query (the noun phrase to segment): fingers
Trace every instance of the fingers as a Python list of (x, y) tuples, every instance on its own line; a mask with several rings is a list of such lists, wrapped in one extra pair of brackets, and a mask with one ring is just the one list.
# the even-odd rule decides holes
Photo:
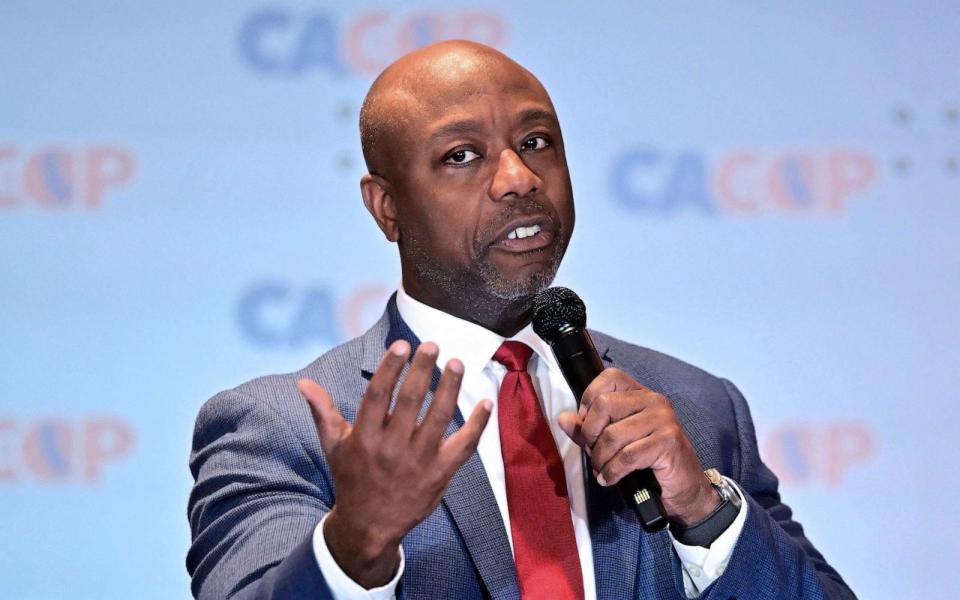
[(592, 448), (598, 438), (608, 425), (619, 421), (644, 410), (647, 405), (646, 392), (612, 392), (608, 391), (597, 395), (582, 417), (581, 427), (582, 435), (586, 442), (587, 446)]
[(439, 443), (440, 439), (452, 420), (457, 407), (457, 400), (464, 370), (463, 363), (455, 358), (447, 362), (439, 382), (432, 402), (420, 426), (414, 435), (417, 445), (423, 448), (436, 448)]
[(344, 420), (335, 406), (328, 392), (318, 384), (308, 379), (300, 379), (297, 384), (298, 388), (309, 404), (320, 439), (322, 449), (328, 454), (330, 450), (337, 445), (350, 429), (350, 425)]
[(403, 340), (398, 340), (392, 344), (385, 353), (376, 371), (371, 379), (363, 398), (360, 403), (354, 426), (360, 431), (381, 429), (384, 424), (394, 388), (406, 362), (410, 351), (410, 344)]
[(654, 410), (651, 414), (643, 413), (634, 415), (607, 427), (594, 446), (591, 458), (593, 469), (602, 485), (611, 485), (617, 482), (629, 472), (640, 469), (651, 468), (658, 472), (658, 479), (661, 479), (660, 469), (669, 473), (677, 464), (685, 464), (686, 459), (695, 455), (683, 429), (668, 410)]
[(581, 431), (581, 420), (577, 413), (570, 411), (564, 411), (558, 415), (557, 420), (558, 424), (565, 434), (573, 440), (576, 444), (590, 453), (590, 449)]
[(601, 471), (606, 465), (611, 460), (628, 445), (638, 440), (648, 437), (655, 431), (656, 423), (653, 423), (643, 415), (633, 415), (625, 419), (607, 426), (592, 447), (590, 455), (594, 471)]
[(416, 419), (428, 389), (434, 373), (438, 351), (437, 345), (432, 342), (426, 342), (419, 345), (411, 366), (398, 392), (396, 405), (388, 418), (388, 426), (389, 436), (400, 443), (407, 443), (411, 436), (416, 425)]
[(474, 409), (463, 427), (444, 442), (440, 449), (441, 460), (446, 466), (446, 471), (451, 476), (475, 451), (481, 435), (488, 422), (492, 409), (492, 402), (485, 398)]
[(640, 390), (647, 391), (647, 388), (619, 369), (612, 367), (603, 370), (590, 384), (584, 392), (581, 402), (581, 417), (585, 414), (585, 409), (588, 409), (599, 396), (606, 392), (611, 392), (635, 390)]
[(594, 469), (597, 473), (597, 481), (605, 486), (617, 484), (627, 474), (636, 470), (651, 467), (659, 456), (661, 449), (657, 439), (652, 436), (631, 442), (624, 447), (600, 469), (594, 464)]

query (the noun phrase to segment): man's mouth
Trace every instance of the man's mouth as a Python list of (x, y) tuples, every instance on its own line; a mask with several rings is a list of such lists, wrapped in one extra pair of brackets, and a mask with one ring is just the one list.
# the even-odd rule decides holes
[(529, 227), (518, 227), (508, 233), (507, 238), (511, 240), (516, 239), (522, 239), (536, 235), (542, 231), (542, 227), (538, 224), (535, 224)]
[(512, 253), (523, 253), (538, 250), (550, 245), (554, 238), (554, 228), (552, 222), (547, 217), (527, 217), (522, 220), (515, 220), (504, 228), (491, 246), (497, 249)]

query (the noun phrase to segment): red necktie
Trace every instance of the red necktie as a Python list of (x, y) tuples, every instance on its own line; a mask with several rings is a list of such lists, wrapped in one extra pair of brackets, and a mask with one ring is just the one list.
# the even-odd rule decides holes
[(527, 365), (533, 350), (521, 342), (505, 341), (492, 357), (509, 370), (501, 383), (498, 404), (498, 420), (505, 473), (508, 507), (515, 559), (522, 598), (526, 600), (584, 599), (583, 580), (571, 516), (563, 465), (554, 440), (543, 414)]

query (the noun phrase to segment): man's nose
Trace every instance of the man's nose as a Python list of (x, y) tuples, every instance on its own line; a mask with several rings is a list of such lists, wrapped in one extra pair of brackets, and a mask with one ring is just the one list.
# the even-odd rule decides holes
[(497, 201), (505, 199), (509, 196), (523, 197), (537, 191), (543, 184), (541, 179), (531, 170), (527, 166), (519, 155), (512, 149), (508, 148), (502, 151), (499, 157), (498, 166), (489, 190), (491, 199)]

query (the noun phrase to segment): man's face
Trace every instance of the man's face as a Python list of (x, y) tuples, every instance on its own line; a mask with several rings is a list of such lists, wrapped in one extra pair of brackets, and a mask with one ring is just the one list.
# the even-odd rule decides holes
[[(416, 274), (416, 285), (431, 287), (449, 297), (480, 293), (500, 299), (516, 299), (531, 295), (551, 284), (574, 227), (573, 199), (560, 128), (548, 95), (534, 78), (510, 62), (494, 62), (477, 69), (446, 69), (442, 76), (430, 75), (430, 89), (419, 94), (395, 138), (394, 154), (399, 158), (391, 182), (394, 188), (401, 253), (405, 271), (412, 266)], [(412, 285), (405, 274), (405, 285)]]

